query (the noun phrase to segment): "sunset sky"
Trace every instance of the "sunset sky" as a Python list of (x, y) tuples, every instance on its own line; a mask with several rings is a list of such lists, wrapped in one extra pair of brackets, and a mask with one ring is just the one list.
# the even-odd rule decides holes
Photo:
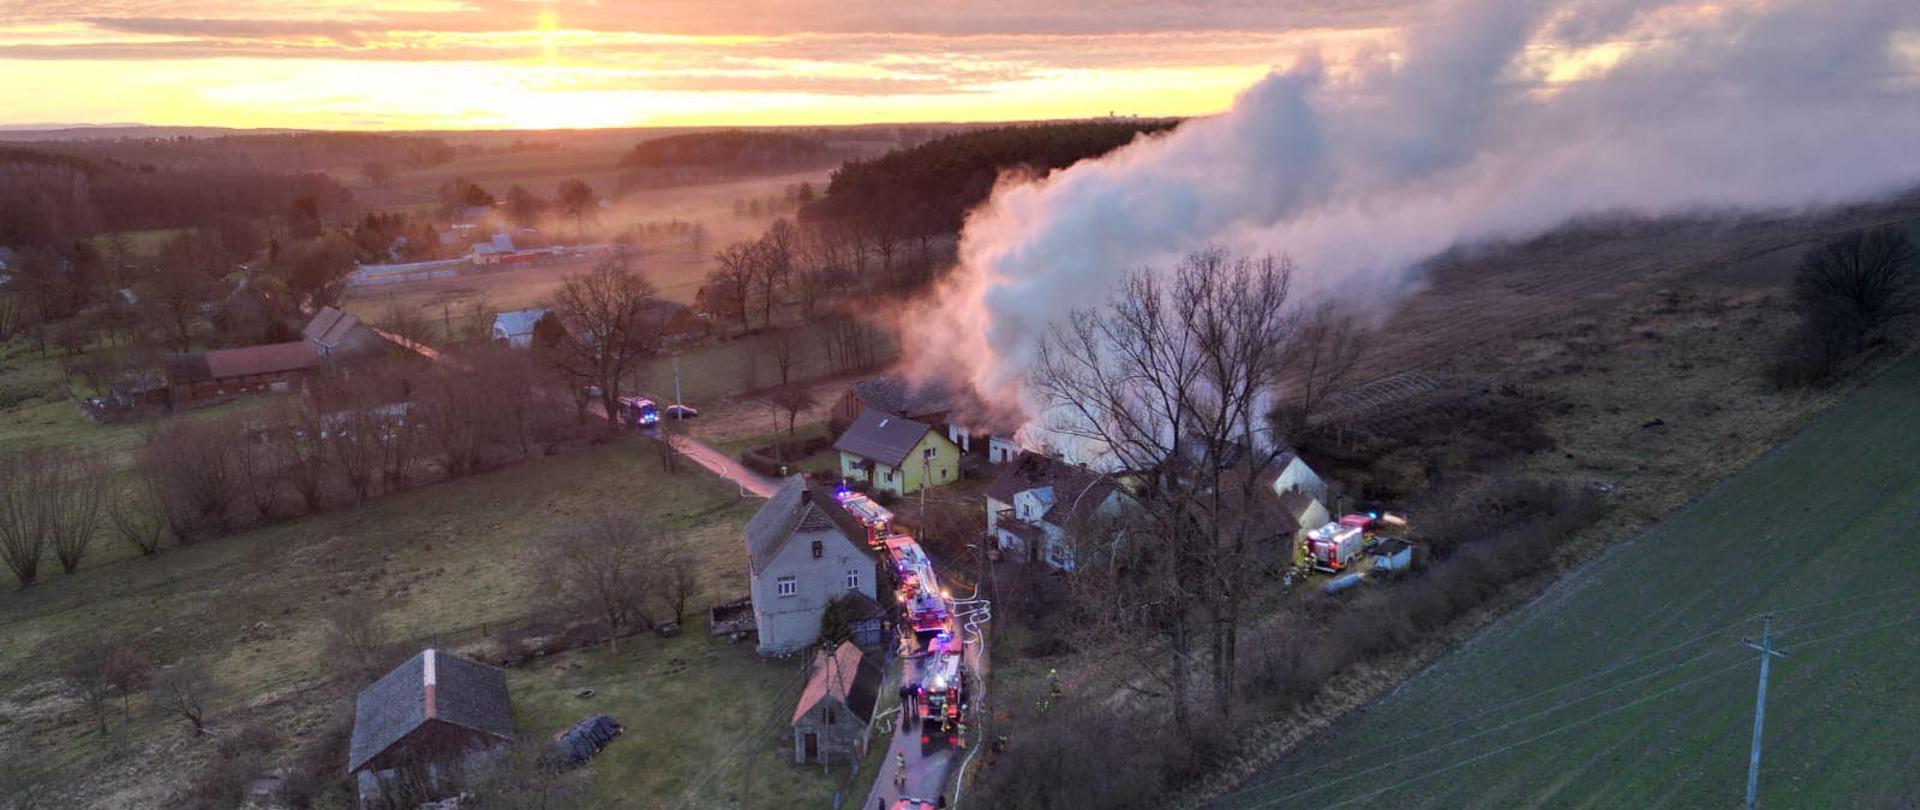
[(1415, 0), (1077, 0), (908, 3), (895, 0), (42, 0), (0, 0), (0, 125), (131, 122), (151, 124), (339, 128), (517, 128), (708, 124), (819, 124), (894, 121), (1035, 119), (1120, 114), (1161, 115), (1215, 112), (1266, 71), (1312, 51), (1334, 61), (1377, 51)]

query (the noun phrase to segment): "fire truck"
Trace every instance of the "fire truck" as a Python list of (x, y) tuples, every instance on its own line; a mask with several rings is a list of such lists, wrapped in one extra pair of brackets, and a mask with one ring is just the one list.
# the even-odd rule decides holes
[(1337, 573), (1348, 567), (1362, 552), (1368, 541), (1364, 526), (1346, 524), (1344, 518), (1342, 522), (1334, 522), (1310, 531), (1301, 548), (1308, 563), (1313, 569), (1330, 573)]
[(917, 637), (922, 644), (930, 642), (938, 632), (949, 629), (950, 609), (947, 597), (941, 590), (931, 561), (911, 537), (896, 534), (884, 541), (898, 583), (897, 600), (905, 612), (907, 621), (913, 628)]
[(864, 494), (843, 490), (836, 495), (839, 502), (846, 511), (860, 521), (867, 531), (867, 542), (870, 548), (879, 549), (883, 547), (885, 540), (894, 535), (892, 526), (893, 513)]
[(655, 403), (648, 398), (633, 396), (619, 397), (618, 405), (620, 419), (627, 424), (639, 427), (652, 427), (659, 423), (659, 411)]
[(959, 725), (965, 715), (969, 699), (967, 679), (963, 664), (963, 657), (958, 651), (932, 653), (923, 661), (919, 679), (915, 687), (915, 702), (922, 727), (921, 742), (923, 755), (945, 745), (956, 745), (959, 741)]

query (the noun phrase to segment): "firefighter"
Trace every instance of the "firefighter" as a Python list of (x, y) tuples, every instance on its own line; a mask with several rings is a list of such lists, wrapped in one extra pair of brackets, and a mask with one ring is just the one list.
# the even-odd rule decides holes
[(903, 791), (906, 780), (906, 765), (903, 752), (896, 752), (896, 772), (894, 780), (897, 790)]
[(958, 747), (964, 750), (967, 746), (966, 724), (963, 717), (957, 721), (956, 725), (957, 729)]
[(1058, 699), (1062, 693), (1062, 688), (1057, 669), (1050, 669), (1048, 677), (1049, 683), (1049, 694), (1051, 699)]

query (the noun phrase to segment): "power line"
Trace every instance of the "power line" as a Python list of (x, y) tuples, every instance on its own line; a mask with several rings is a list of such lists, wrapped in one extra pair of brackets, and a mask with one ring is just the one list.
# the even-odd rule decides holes
[[(1613, 666), (1509, 701), (1507, 709), (1583, 683), (1593, 681), (1629, 668), (1637, 664), (1722, 635), (1755, 618), (1762, 618), (1769, 614), (1754, 614), (1724, 624), (1671, 645), (1632, 657)], [(1485, 715), (1472, 715), (1398, 737), (1392, 742), (1357, 751), (1309, 768), (1236, 789), (1219, 797), (1216, 801), (1229, 799), (1251, 791), (1261, 790), (1296, 778), (1318, 772), (1355, 759), (1389, 750), (1434, 733), (1457, 727), (1477, 719), (1485, 719)], [(1901, 585), (1836, 599), (1781, 609), (1777, 613), (1802, 611), (1857, 601), (1895, 591), (1916, 591), (1915, 586)], [(1847, 613), (1791, 628), (1787, 632), (1820, 626), (1879, 609), (1873, 608)], [(1651, 674), (1658, 674), (1694, 660), (1690, 660)], [(1619, 688), (1616, 686), (1588, 696), (1595, 696)]]

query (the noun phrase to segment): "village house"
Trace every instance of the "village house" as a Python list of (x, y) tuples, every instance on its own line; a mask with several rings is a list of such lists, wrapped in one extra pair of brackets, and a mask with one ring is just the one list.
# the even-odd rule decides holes
[(836, 429), (853, 424), (861, 414), (870, 411), (901, 417), (930, 425), (941, 432), (963, 452), (973, 452), (973, 443), (990, 441), (990, 437), (983, 433), (972, 433), (954, 423), (954, 413), (966, 400), (947, 384), (939, 379), (912, 381), (897, 375), (854, 381), (835, 403), (830, 412), (829, 424)]
[(500, 669), (428, 648), (362, 690), (357, 697), (347, 770), (357, 780), (363, 806), (379, 806), (380, 793), (393, 790), (401, 783), (432, 796), (457, 783), (474, 764), (476, 754), (513, 742), (514, 728), (504, 672)]
[(867, 528), (843, 508), (830, 490), (808, 487), (802, 477), (790, 477), (747, 524), (745, 536), (749, 561), (751, 598), (761, 654), (788, 654), (803, 649), (818, 640), (823, 612), (835, 598), (854, 591), (869, 600), (876, 599), (877, 562), (865, 541)]
[(699, 342), (710, 336), (712, 330), (710, 320), (696, 309), (680, 303), (661, 299), (651, 299), (645, 303), (649, 317), (660, 324), (662, 343), (675, 346)]
[(830, 653), (824, 649), (817, 652), (808, 681), (797, 703), (791, 723), (795, 763), (849, 764), (859, 762), (865, 755), (871, 738), (872, 724), (883, 674), (878, 656), (866, 654), (851, 641), (844, 641)]
[(1277, 495), (1296, 491), (1305, 493), (1318, 502), (1325, 503), (1327, 496), (1327, 488), (1320, 476), (1305, 463), (1296, 452), (1289, 449), (1283, 451), (1275, 458), (1270, 466), (1275, 472), (1271, 487)]
[(195, 402), (256, 393), (291, 391), (319, 366), (319, 357), (310, 343), (303, 340), (172, 356), (166, 364), (169, 403), (174, 407), (182, 407)]
[(1112, 477), (1039, 453), (1023, 450), (1000, 474), (986, 491), (986, 517), (989, 535), (1003, 553), (1032, 562), (1043, 562), (1062, 570), (1072, 570), (1076, 562), (1067, 531), (1076, 521), (1116, 513), (1128, 497)]
[(384, 337), (362, 322), (358, 317), (332, 306), (324, 306), (316, 313), (303, 330), (302, 336), (318, 356), (327, 360), (352, 359), (374, 356), (386, 352), (389, 346)]
[(513, 348), (528, 348), (532, 346), (534, 332), (537, 324), (550, 311), (546, 308), (537, 307), (497, 312), (491, 333), (493, 340)]
[(869, 409), (861, 412), (832, 447), (841, 457), (841, 475), (847, 479), (868, 482), (874, 490), (903, 495), (919, 491), (923, 486), (939, 486), (957, 481), (959, 476), (960, 449), (944, 435), (926, 423)]

